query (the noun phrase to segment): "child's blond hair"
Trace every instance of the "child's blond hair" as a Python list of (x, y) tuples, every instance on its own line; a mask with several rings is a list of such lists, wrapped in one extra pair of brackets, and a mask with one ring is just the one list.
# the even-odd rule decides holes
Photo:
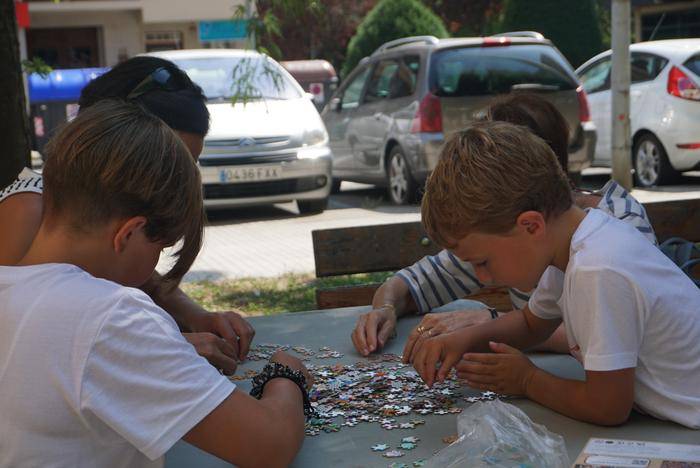
[(96, 104), (85, 110), (53, 137), (46, 148), (47, 159), (43, 173), (44, 181), (44, 217), (51, 222), (59, 222), (79, 233), (89, 233), (92, 228), (99, 227), (114, 219), (144, 216), (147, 220), (145, 231), (150, 240), (170, 245), (182, 240), (182, 247), (175, 253), (177, 261), (163, 279), (176, 283), (186, 273), (199, 252), (203, 236), (204, 216), (200, 175), (195, 162), (182, 140), (161, 120), (135, 104), (108, 100)]
[(549, 145), (526, 128), (504, 122), (484, 121), (475, 123), (466, 129), (451, 136), (444, 145), (439, 162), (427, 181), (422, 204), (422, 220), (427, 233), (433, 240), (447, 248), (454, 247), (457, 241), (474, 232), (497, 234), (507, 233), (514, 227), (517, 217), (522, 213), (530, 210), (539, 211), (546, 217), (559, 215), (572, 205), (572, 197), (567, 178)]

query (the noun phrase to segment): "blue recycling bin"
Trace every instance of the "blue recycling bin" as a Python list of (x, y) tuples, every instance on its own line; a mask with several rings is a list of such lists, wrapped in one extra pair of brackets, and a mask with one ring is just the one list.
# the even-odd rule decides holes
[(108, 70), (108, 68), (84, 68), (82, 69), (61, 69), (53, 71), (45, 77), (35, 73), (28, 76), (28, 88), (30, 107), (30, 117), (33, 129), (32, 136), (33, 148), (43, 154), (43, 148), (56, 129), (66, 122), (72, 119), (77, 114), (79, 97), (82, 90), (87, 83)]

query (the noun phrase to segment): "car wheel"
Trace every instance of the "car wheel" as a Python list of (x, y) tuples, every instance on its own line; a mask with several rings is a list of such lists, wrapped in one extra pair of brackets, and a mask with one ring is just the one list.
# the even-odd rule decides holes
[(406, 159), (400, 147), (396, 146), (390, 152), (387, 168), (388, 193), (392, 204), (401, 205), (411, 203), (416, 199), (417, 185), (412, 176)]
[(633, 160), (635, 185), (642, 187), (648, 187), (665, 184), (672, 181), (678, 174), (670, 164), (665, 149), (659, 140), (653, 134), (645, 134), (636, 141), (633, 150)]
[(328, 202), (328, 198), (317, 200), (297, 200), (297, 203), (300, 214), (316, 214), (321, 213), (327, 208)]

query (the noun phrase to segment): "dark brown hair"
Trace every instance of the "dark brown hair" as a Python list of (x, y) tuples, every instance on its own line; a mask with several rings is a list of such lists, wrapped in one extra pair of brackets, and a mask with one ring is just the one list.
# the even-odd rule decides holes
[(516, 93), (494, 100), (487, 110), (486, 120), (503, 121), (527, 127), (546, 142), (555, 154), (564, 172), (568, 174), (568, 152), (569, 130), (567, 121), (558, 109), (549, 101), (535, 94), (528, 94)]
[(427, 180), (425, 193), (422, 203), (422, 221), (429, 236), (440, 245), (447, 248), (455, 247), (456, 242), (472, 232), (482, 232), (492, 234), (503, 234), (510, 231), (521, 213), (532, 210), (540, 212), (547, 218), (560, 215), (572, 205), (572, 195), (568, 180), (550, 147), (540, 138), (524, 127), (505, 122), (491, 121), (480, 121), (451, 136), (443, 147), (438, 164)]
[(165, 68), (171, 75), (177, 90), (166, 90), (158, 87), (134, 99), (137, 103), (161, 119), (171, 128), (178, 131), (193, 133), (203, 137), (209, 132), (210, 116), (206, 104), (206, 98), (201, 88), (190, 80), (187, 74), (172, 62), (159, 57), (147, 56), (136, 56), (118, 64), (105, 73), (91, 80), (83, 89), (79, 98), (80, 112), (104, 99), (126, 100), (128, 95), (149, 75), (160, 68)]
[(144, 216), (147, 220), (145, 231), (150, 240), (170, 245), (182, 240), (182, 244), (175, 254), (177, 261), (163, 279), (176, 284), (188, 270), (200, 250), (203, 235), (204, 215), (200, 175), (193, 158), (182, 141), (164, 122), (136, 104), (104, 99), (84, 110), (51, 139), (46, 148), (47, 157), (44, 172), (44, 216), (58, 217), (76, 232), (89, 232), (92, 227), (102, 225), (114, 219)]

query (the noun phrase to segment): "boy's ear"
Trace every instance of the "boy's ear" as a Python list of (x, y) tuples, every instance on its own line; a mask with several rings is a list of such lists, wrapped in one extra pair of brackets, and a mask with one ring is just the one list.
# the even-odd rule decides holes
[(126, 249), (128, 244), (134, 237), (143, 235), (143, 229), (147, 223), (147, 219), (143, 216), (137, 216), (123, 220), (117, 223), (116, 230), (113, 239), (113, 248), (116, 253), (122, 253)]
[(543, 235), (546, 229), (546, 224), (544, 216), (540, 212), (531, 210), (521, 213), (516, 220), (516, 225), (518, 229), (531, 235)]

